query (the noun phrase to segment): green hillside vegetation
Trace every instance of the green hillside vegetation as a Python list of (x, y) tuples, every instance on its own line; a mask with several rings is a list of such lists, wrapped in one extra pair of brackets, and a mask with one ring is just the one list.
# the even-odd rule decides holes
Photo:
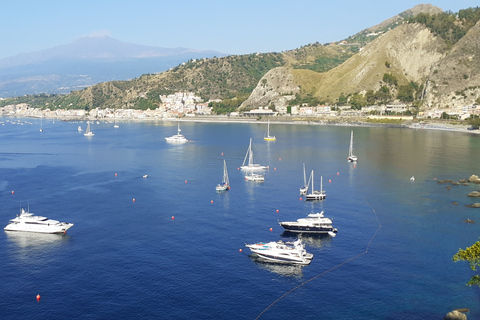
[(453, 45), (465, 35), (480, 19), (480, 7), (470, 8), (461, 10), (457, 13), (445, 12), (433, 15), (421, 13), (413, 17), (406, 18), (407, 21), (412, 23), (415, 22), (423, 24), (431, 30), (435, 34), (444, 39), (449, 46)]

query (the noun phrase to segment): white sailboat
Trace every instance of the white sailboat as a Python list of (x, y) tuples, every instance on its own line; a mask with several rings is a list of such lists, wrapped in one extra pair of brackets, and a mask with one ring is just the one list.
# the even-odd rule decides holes
[[(241, 167), (240, 167), (242, 170), (257, 171), (263, 170), (268, 168), (267, 166), (263, 166), (259, 164), (255, 164), (254, 162), (252, 144), (252, 139), (250, 139), (250, 142), (249, 147), (247, 150), (246, 157), (245, 155), (244, 161)], [(247, 161), (248, 158), (248, 163)]]
[(264, 140), (271, 141), (275, 141), (276, 139), (276, 137), (275, 136), (271, 136), (270, 134), (269, 125), (269, 119), (268, 121), (266, 135), (264, 136)]
[(305, 168), (305, 164), (303, 164), (303, 169), (304, 183), (302, 187), (300, 187), (300, 194), (303, 195), (307, 194), (308, 190), (309, 183), (307, 183), (306, 176)]
[(89, 137), (94, 135), (94, 134), (90, 129), (90, 122), (88, 122), (86, 132), (85, 131), (84, 136), (89, 136)]
[(321, 176), (321, 187), (320, 191), (315, 191), (314, 186), (314, 172), (313, 169), (310, 176), (311, 184), (311, 189), (312, 187), (311, 193), (307, 194), (306, 196), (306, 200), (324, 200), (326, 196), (325, 190), (324, 192), (323, 189), (323, 176)]
[(223, 191), (228, 190), (230, 189), (228, 173), (225, 159), (224, 161), (224, 165), (223, 176), (222, 182), (216, 186), (216, 191)]
[(178, 121), (178, 125), (177, 134), (174, 135), (170, 137), (167, 137), (165, 138), (167, 142), (180, 143), (184, 143), (189, 141), (179, 132), (181, 132), (180, 125), (180, 121)]
[(357, 156), (353, 154), (353, 129), (351, 132), (351, 137), (349, 151), (348, 161), (351, 162), (355, 162), (359, 159), (358, 158)]
[(40, 132), (43, 132), (43, 117), (39, 117), (41, 118), (41, 123)]

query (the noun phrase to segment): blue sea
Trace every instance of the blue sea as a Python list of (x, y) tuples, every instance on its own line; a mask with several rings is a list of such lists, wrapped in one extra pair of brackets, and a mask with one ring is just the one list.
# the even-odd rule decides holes
[[(181, 122), (182, 133), (191, 141), (180, 145), (168, 144), (164, 138), (177, 133), (176, 121), (121, 122), (118, 129), (103, 121), (92, 123), (93, 137), (87, 138), (76, 128), (87, 123), (32, 119), (2, 118), (0, 126), (0, 221), (4, 226), (25, 206), (35, 214), (76, 224), (64, 235), (51, 235), (1, 232), (0, 237), (0, 319), (440, 319), (452, 309), (469, 308), (468, 319), (480, 319), (480, 288), (464, 285), (474, 273), (467, 262), (453, 262), (452, 257), (459, 249), (472, 245), (480, 237), (480, 210), (465, 207), (476, 201), (466, 195), (480, 187), (437, 183), (444, 179), (458, 180), (480, 173), (480, 135), (434, 130), (270, 123), (270, 133), (277, 136), (277, 141), (263, 141), (267, 123), (219, 123)], [(315, 255), (311, 264), (303, 267), (263, 263), (254, 259), (244, 243), (295, 239), (278, 225), (278, 221), (294, 220), (323, 209), (338, 230), (337, 236), (303, 236), (307, 251)], [(269, 166), (263, 183), (246, 181), (238, 168), (243, 162), (251, 137), (256, 161)], [(299, 188), (303, 182), (303, 162), (308, 173), (314, 169), (316, 190), (320, 187), (320, 176), (327, 196), (325, 201), (307, 202), (299, 196)], [(224, 158), (228, 167), (231, 190), (217, 194), (215, 187), (222, 179)], [(354, 130), (354, 150), (359, 159), (357, 164), (347, 162), (351, 130)], [(477, 223), (465, 223), (466, 218)]]

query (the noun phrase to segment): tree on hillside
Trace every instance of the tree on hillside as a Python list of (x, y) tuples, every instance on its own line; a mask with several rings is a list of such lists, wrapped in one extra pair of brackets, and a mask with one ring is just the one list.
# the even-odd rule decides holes
[[(470, 266), (472, 270), (476, 271), (476, 267), (480, 265), (480, 241), (477, 241), (471, 246), (464, 249), (460, 249), (452, 258), (454, 262), (463, 261), (470, 261)], [(466, 285), (473, 285), (480, 286), (480, 275), (474, 275), (469, 281)]]

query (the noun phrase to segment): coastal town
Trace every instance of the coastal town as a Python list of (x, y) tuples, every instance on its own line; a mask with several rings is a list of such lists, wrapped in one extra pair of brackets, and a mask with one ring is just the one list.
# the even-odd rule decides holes
[[(196, 96), (193, 92), (177, 92), (173, 94), (160, 96), (161, 103), (158, 108), (151, 110), (107, 108), (96, 108), (89, 110), (69, 108), (51, 107), (47, 105), (43, 108), (33, 108), (28, 103), (11, 104), (0, 108), (1, 116), (57, 118), (66, 120), (73, 119), (109, 119), (140, 120), (173, 119), (186, 117), (213, 116), (212, 108), (208, 106), (210, 102), (218, 102), (222, 100), (210, 100), (204, 103), (201, 97)], [(392, 119), (413, 120), (414, 118), (409, 106), (405, 104), (388, 104), (377, 106), (367, 106), (359, 110), (346, 106), (317, 105), (319, 106), (297, 105), (288, 108), (284, 106), (271, 108), (263, 107), (241, 112), (231, 112), (227, 117), (236, 118), (290, 116), (324, 119), (347, 118)], [(475, 104), (456, 108), (438, 109), (416, 114), (415, 119), (439, 119), (446, 114), (453, 119), (464, 120), (474, 115), (480, 115), (480, 107)]]

